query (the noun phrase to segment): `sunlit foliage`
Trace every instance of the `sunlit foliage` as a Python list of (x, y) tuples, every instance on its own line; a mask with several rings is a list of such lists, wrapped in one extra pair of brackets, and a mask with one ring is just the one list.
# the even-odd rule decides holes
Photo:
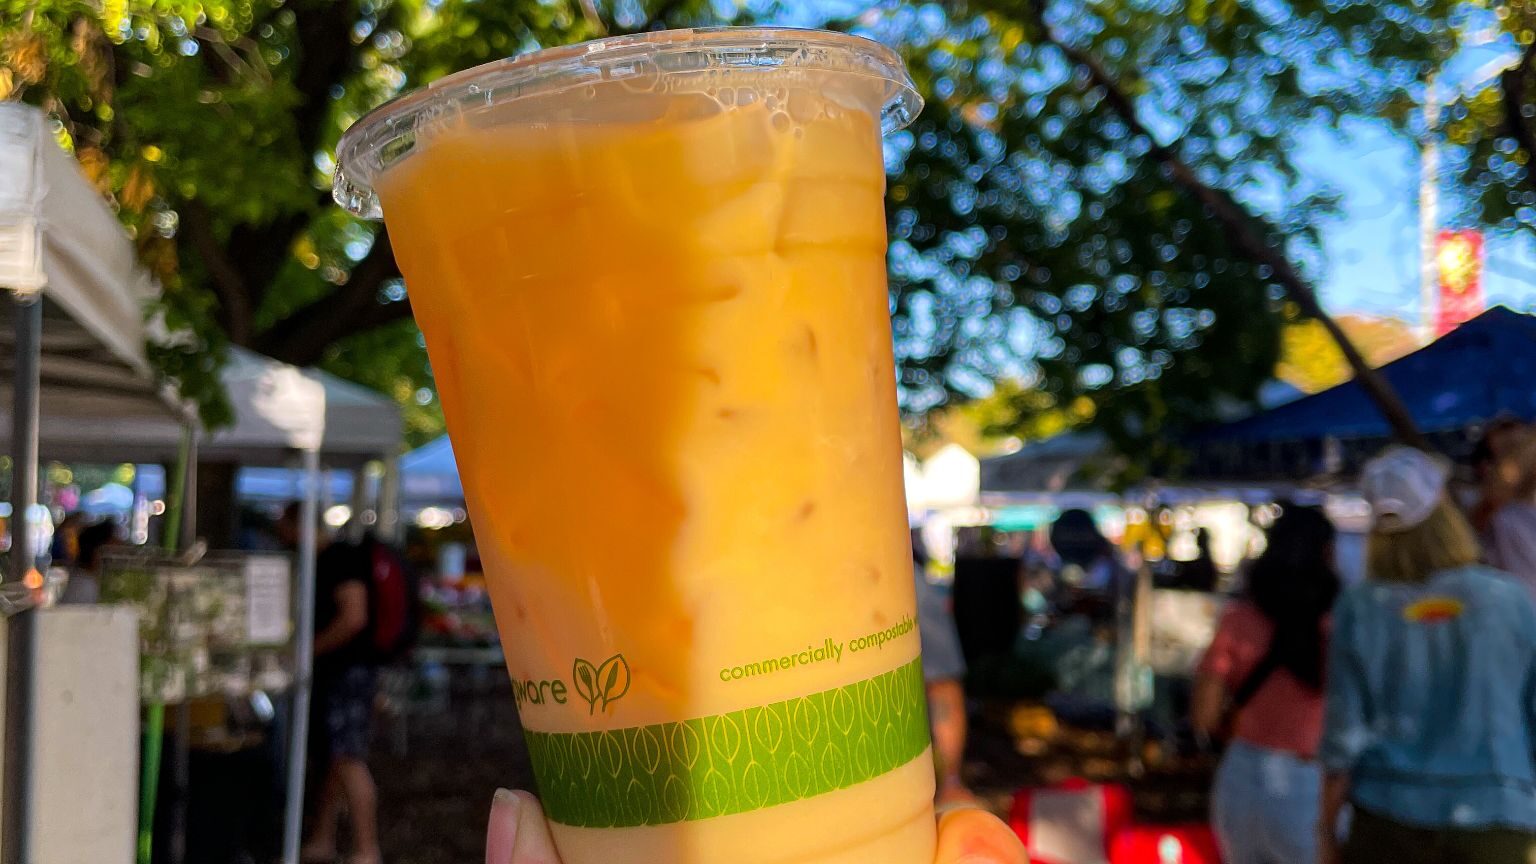
[[(1413, 113), (1425, 74), (1454, 49), (1452, 6), (1442, 0), (1145, 0), (846, 4), (614, 0), (207, 0), (0, 0), (0, 94), (42, 105), (58, 120), (58, 133), (135, 232), (145, 259), (165, 283), (171, 322), (204, 335), (197, 351), (158, 358), (197, 395), (211, 390), (217, 347), (229, 340), (295, 363), (320, 363), (399, 397), (410, 408), (413, 439), (439, 429), (429, 372), (388, 245), (374, 226), (345, 217), (326, 201), (336, 136), (367, 109), (449, 71), (511, 54), (615, 32), (727, 22), (786, 20), (855, 29), (901, 47), (930, 106), (889, 148), (892, 303), (904, 406), (914, 414), (1006, 384), (997, 400), (1021, 428), (1096, 422), (1127, 450), (1162, 440), (1169, 422), (1198, 422), (1219, 402), (1248, 399), (1276, 367), (1286, 313), (1269, 269), (1254, 262), (1151, 152), (1165, 144), (1206, 184), (1236, 197), (1306, 276), (1322, 272), (1318, 231), (1333, 199), (1297, 173), (1291, 150), (1300, 129), (1359, 114), (1402, 126)], [(1089, 53), (1111, 71), (1155, 141), (1135, 133), (1062, 46)]]

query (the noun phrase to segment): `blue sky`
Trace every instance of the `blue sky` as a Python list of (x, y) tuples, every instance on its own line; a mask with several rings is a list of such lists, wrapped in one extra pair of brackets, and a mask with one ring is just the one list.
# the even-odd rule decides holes
[[(1341, 213), (1325, 230), (1325, 266), (1318, 279), (1325, 304), (1335, 312), (1353, 311), (1400, 316), (1416, 323), (1419, 319), (1418, 224), (1419, 155), (1417, 143), (1366, 120), (1347, 121), (1337, 132), (1319, 127), (1302, 133), (1295, 156), (1310, 180), (1328, 185), (1342, 195)], [(1528, 235), (1506, 236), (1490, 234), (1486, 239), (1485, 295), (1490, 305), (1501, 303), (1523, 311), (1536, 311), (1536, 245)], [(1441, 81), (1464, 84), (1505, 53), (1500, 47), (1467, 50), (1446, 66)], [(1470, 227), (1457, 223), (1447, 224), (1442, 215), (1441, 227)]]

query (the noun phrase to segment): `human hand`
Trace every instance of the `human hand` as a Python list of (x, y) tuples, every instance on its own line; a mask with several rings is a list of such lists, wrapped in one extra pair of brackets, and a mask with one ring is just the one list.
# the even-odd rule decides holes
[[(560, 864), (542, 809), (535, 797), (528, 793), (501, 789), (494, 796), (487, 833), (486, 864)], [(954, 809), (940, 815), (938, 827), (938, 847), (934, 864), (1028, 864), (1021, 844), (1008, 827), (995, 817), (978, 809)]]

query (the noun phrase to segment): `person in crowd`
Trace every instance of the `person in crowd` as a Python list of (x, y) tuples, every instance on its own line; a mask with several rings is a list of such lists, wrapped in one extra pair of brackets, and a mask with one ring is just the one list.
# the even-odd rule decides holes
[[(494, 796), (487, 828), (485, 864), (561, 864), (540, 804), (534, 796), (526, 792), (498, 789)], [(1020, 841), (1008, 826), (989, 813), (969, 806), (942, 810), (938, 822), (938, 840), (934, 864), (1028, 864), (1028, 858)]]
[(67, 567), (74, 564), (79, 554), (79, 535), (84, 523), (84, 515), (78, 511), (67, 514), (55, 529), (50, 545), (50, 559), (53, 566)]
[(1477, 498), (1469, 510), (1468, 515), (1472, 525), (1480, 537), (1486, 538), (1491, 529), (1493, 518), (1512, 497), (1515, 478), (1507, 473), (1512, 466), (1507, 458), (1525, 424), (1513, 418), (1506, 417), (1491, 422), (1477, 442), (1470, 457), (1470, 463), (1478, 485)]
[(65, 604), (93, 604), (99, 602), (101, 589), (100, 580), (103, 551), (119, 542), (118, 526), (109, 519), (97, 522), (79, 531), (77, 543), (77, 553), (59, 602)]
[(919, 530), (913, 530), (912, 537), (919, 631), (931, 730), (938, 775), (936, 798), (940, 804), (972, 803), (977, 799), (961, 777), (967, 736), (967, 717), (963, 682), (966, 666), (947, 593), (928, 579), (928, 555)]
[[(1374, 510), (1367, 550), (1368, 581), (1345, 590), (1333, 612), (1323, 734), (1319, 755), (1325, 774), (1319, 833), (1322, 864), (1507, 864), (1536, 860), (1536, 702), (1536, 604), (1527, 588), (1479, 562), (1479, 548), (1473, 529), (1447, 495), (1448, 468), (1429, 454), (1406, 448), (1391, 448), (1365, 466), (1361, 490)], [(1347, 837), (1341, 844), (1337, 832), (1346, 803), (1353, 810)]]
[(1321, 734), (1327, 617), (1341, 586), (1333, 565), (1334, 526), (1319, 510), (1289, 505), (1269, 529), (1267, 547), (1250, 568), (1246, 596), (1228, 606), (1212, 644), (1199, 665), (1191, 706), (1192, 720), (1198, 734), (1231, 737), (1216, 776), (1212, 799), (1213, 824), (1226, 862), (1233, 864), (1274, 864), (1315, 861), (1321, 775), (1315, 759)]
[(1486, 521), (1482, 534), (1486, 562), (1520, 579), (1536, 596), (1536, 432), (1525, 426), (1505, 430), (1497, 440), (1499, 447), (1489, 450), (1493, 455), (1491, 465), (1484, 463), (1480, 514)]
[(1180, 565), (1179, 570), (1177, 587), (1186, 590), (1209, 593), (1215, 593), (1219, 579), (1219, 573), (1212, 554), (1210, 532), (1203, 527), (1195, 530), (1195, 539), (1197, 554), (1195, 558)]
[(1067, 605), (1096, 619), (1111, 618), (1118, 597), (1126, 588), (1129, 575), (1114, 546), (1100, 531), (1090, 513), (1079, 508), (1062, 512), (1050, 529), (1050, 542), (1061, 563), (1061, 578)]
[[(368, 764), (373, 708), (377, 690), (377, 672), (369, 631), (369, 562), (356, 546), (332, 541), (317, 556), (313, 682), (310, 721), (311, 762), (322, 769), (323, 777), (313, 812), (313, 823), (301, 857), (306, 862), (334, 862), (338, 856), (338, 827), (343, 808), (348, 816), (352, 849), (348, 864), (378, 864), (381, 860), (377, 822), (377, 790)], [(288, 506), (276, 525), (280, 541), (290, 549), (297, 548), (300, 518), (297, 504)]]

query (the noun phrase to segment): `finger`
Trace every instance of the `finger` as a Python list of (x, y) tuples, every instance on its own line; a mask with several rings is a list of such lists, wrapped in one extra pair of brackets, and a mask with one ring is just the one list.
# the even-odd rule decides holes
[(1020, 842), (1008, 826), (991, 814), (975, 808), (962, 808), (949, 811), (940, 816), (938, 846), (934, 864), (1028, 864), (1028, 859)]
[(527, 792), (515, 791), (510, 794), (518, 800), (518, 818), (512, 864), (561, 864), (549, 831), (547, 821), (537, 798)]
[(498, 788), (494, 795), (487, 830), (485, 864), (512, 864), (516, 839), (518, 832), (518, 819), (522, 801), (508, 789)]

